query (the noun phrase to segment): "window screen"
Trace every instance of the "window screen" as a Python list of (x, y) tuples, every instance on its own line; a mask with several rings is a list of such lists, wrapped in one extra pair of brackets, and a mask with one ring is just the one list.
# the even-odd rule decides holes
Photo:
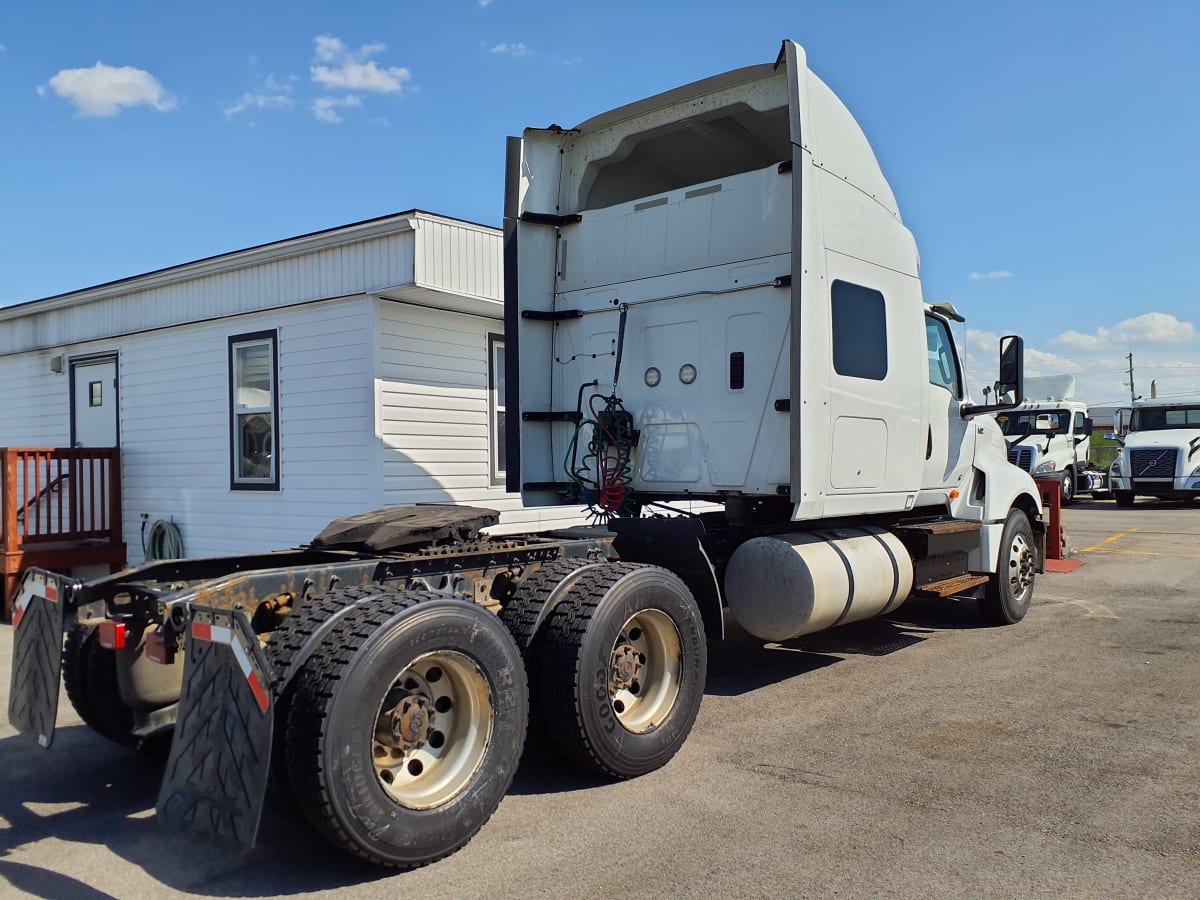
[(835, 371), (841, 375), (882, 381), (887, 376), (888, 366), (886, 319), (884, 297), (879, 291), (835, 279), (831, 292), (833, 361)]

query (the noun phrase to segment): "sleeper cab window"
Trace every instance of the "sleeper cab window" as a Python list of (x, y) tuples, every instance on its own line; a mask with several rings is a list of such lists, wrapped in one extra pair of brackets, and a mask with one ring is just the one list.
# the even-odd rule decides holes
[(231, 488), (235, 490), (279, 490), (278, 432), (278, 396), (277, 335), (274, 330), (233, 336), (229, 337), (231, 460)]
[(491, 479), (494, 484), (505, 481), (506, 469), (505, 360), (504, 340), (502, 336), (495, 334), (488, 334), (488, 379)]
[(962, 398), (962, 388), (950, 333), (947, 323), (939, 318), (927, 315), (925, 320), (929, 374), (929, 382), (933, 385), (945, 388), (956, 398)]
[(835, 371), (840, 375), (881, 381), (886, 377), (888, 369), (886, 314), (884, 296), (879, 291), (836, 279), (832, 284), (831, 295), (833, 362)]

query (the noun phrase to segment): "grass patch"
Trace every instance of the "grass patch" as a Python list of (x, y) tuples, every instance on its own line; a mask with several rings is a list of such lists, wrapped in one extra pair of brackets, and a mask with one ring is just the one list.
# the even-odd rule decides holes
[(1114, 439), (1105, 439), (1103, 431), (1095, 431), (1090, 437), (1089, 457), (1093, 465), (1099, 468), (1108, 468), (1115, 458), (1119, 449), (1119, 445)]

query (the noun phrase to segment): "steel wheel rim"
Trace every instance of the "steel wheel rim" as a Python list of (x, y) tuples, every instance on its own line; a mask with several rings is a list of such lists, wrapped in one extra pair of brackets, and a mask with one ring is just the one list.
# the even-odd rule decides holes
[(1013, 536), (1010, 546), (1008, 564), (1008, 577), (1010, 590), (1015, 601), (1022, 601), (1033, 585), (1035, 573), (1035, 561), (1033, 548), (1024, 535), (1019, 533)]
[(677, 628), (671, 618), (662, 610), (646, 609), (631, 616), (621, 628), (610, 655), (609, 680), (609, 701), (619, 723), (630, 732), (642, 734), (659, 727), (667, 720), (679, 696), (682, 670), (682, 642)]
[(447, 803), (467, 787), (481, 766), (492, 735), (493, 713), (490, 683), (476, 661), (455, 651), (439, 651), (419, 656), (397, 675), (381, 702), (375, 719), (372, 749), (376, 780), (391, 800), (409, 809), (430, 809)]

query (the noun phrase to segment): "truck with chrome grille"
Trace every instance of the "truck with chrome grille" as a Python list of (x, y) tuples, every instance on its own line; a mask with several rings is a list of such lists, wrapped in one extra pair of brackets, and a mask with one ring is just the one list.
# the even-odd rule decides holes
[(577, 503), (594, 513), (593, 529), (488, 538), (494, 512), (452, 505), (383, 510), (337, 520), (304, 548), (252, 557), (164, 561), (85, 584), (49, 572), (28, 571), (18, 596), (9, 720), (43, 747), (53, 742), (60, 678), (79, 715), (100, 734), (134, 748), (171, 740), (157, 811), (162, 823), (239, 847), (253, 843), (268, 794), (343, 849), (380, 865), (415, 867), (457, 851), (487, 822), (513, 780), (531, 717), (568, 761), (613, 780), (644, 775), (668, 764), (692, 730), (704, 695), (708, 648), (734, 624), (761, 641), (779, 642), (894, 611), (913, 594), (973, 603), (989, 625), (1015, 625), (1030, 608), (1046, 548), (1040, 496), (1030, 475), (1009, 464), (994, 415), (1023, 399), (1023, 344), (1017, 335), (1000, 339), (995, 404), (975, 400), (950, 325), (963, 319), (950, 305), (924, 302), (916, 244), (866, 138), (843, 102), (809, 69), (803, 49), (787, 40), (776, 57), (605, 112), (573, 128), (530, 128), (508, 142), (505, 207), (507, 478), (528, 507)]
[(997, 413), (996, 418), (1005, 436), (1010, 462), (1037, 477), (1056, 477), (1061, 479), (1061, 500), (1064, 505), (1072, 502), (1078, 494), (1089, 493), (1096, 497), (1107, 496), (1107, 472), (1092, 465), (1090, 459), (1090, 439), (1093, 427), (1086, 402), (1075, 398), (1075, 379), (1073, 375), (1029, 377), (1025, 385), (1027, 400), (1012, 409)]
[[(1131, 410), (1122, 410), (1122, 417), (1128, 417), (1129, 430), (1122, 439), (1122, 445), (1110, 469), (1110, 484), (1117, 504), (1126, 507), (1132, 506), (1137, 496), (1148, 496), (1163, 499), (1179, 500), (1200, 497), (1200, 399), (1187, 402), (1153, 399), (1135, 402)], [(1118, 426), (1118, 434), (1124, 429)]]

